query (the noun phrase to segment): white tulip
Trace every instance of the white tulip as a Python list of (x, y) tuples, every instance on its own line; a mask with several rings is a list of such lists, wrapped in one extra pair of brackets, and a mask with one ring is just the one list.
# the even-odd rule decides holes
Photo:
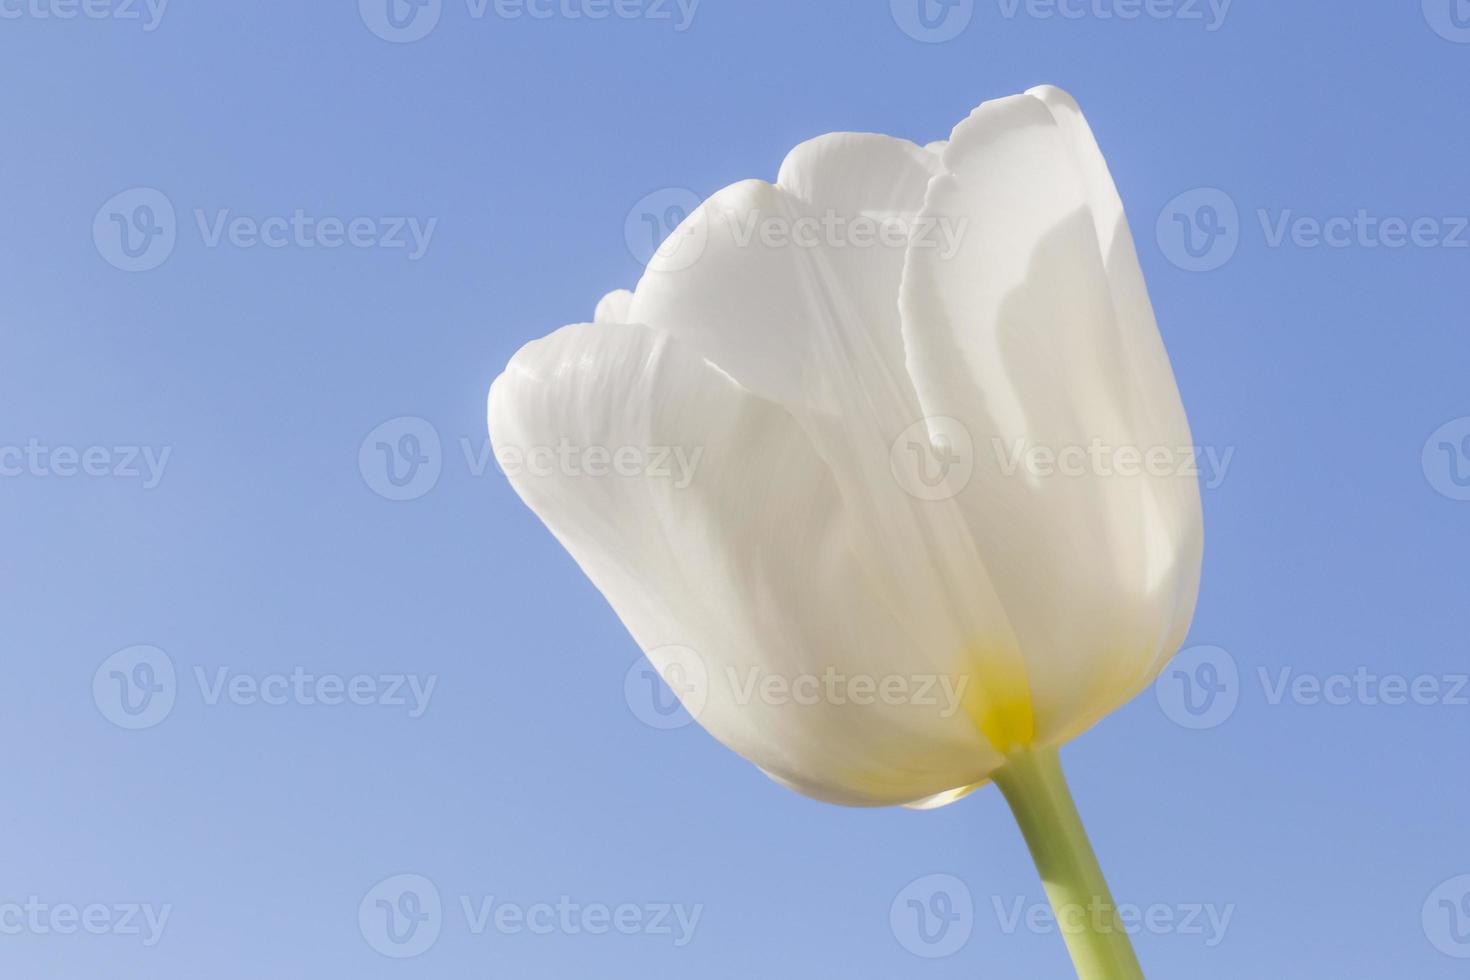
[[(844, 804), (932, 806), (954, 800), (994, 777), (1017, 805), (1027, 766), (1051, 772), (1055, 749), (1146, 688), (1182, 642), (1194, 609), (1203, 547), (1198, 480), (1177, 460), (1193, 443), (1117, 191), (1086, 121), (1068, 94), (1049, 86), (981, 105), (945, 141), (925, 147), (887, 136), (839, 133), (794, 148), (773, 184), (748, 180), (718, 191), (679, 227), (636, 287), (604, 298), (593, 323), (568, 326), (521, 349), (489, 392), (489, 425), (497, 456), (556, 464), (507, 468), (516, 490), (574, 557), (706, 730), (780, 782), (815, 798)], [(662, 452), (693, 469), (653, 465)]]

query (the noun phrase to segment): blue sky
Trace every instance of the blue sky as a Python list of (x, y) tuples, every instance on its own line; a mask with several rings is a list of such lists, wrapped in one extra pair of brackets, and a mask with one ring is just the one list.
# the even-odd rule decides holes
[[(637, 281), (641, 214), (750, 176), (770, 179), (791, 145), (835, 129), (939, 139), (978, 102), (1047, 81), (1070, 89), (1087, 111), (1122, 191), (1197, 442), (1227, 461), (1204, 493), (1208, 542), (1200, 607), (1185, 651), (1159, 684), (1064, 750), (1064, 762), (1119, 901), (1153, 915), (1135, 942), (1149, 976), (1462, 977), (1470, 950), (1465, 602), (1470, 499), (1470, 333), (1468, 329), (1470, 5), (1178, 0), (694, 2), (430, 0), (422, 9), (371, 2), (200, 4), (107, 0), (0, 0), (0, 227), (0, 557), (8, 689), (0, 736), (9, 747), (0, 802), (0, 972), (23, 977), (1063, 977), (1067, 960), (1017, 830), (992, 788), (936, 813), (828, 808), (779, 788), (694, 726), (655, 728), (635, 697), (637, 650), (605, 603), (484, 456), (486, 387), (521, 343), (589, 315), (602, 293)], [(423, 924), (414, 939), (383, 932), (380, 901)], [(941, 937), (904, 915), (910, 899), (953, 920)]]

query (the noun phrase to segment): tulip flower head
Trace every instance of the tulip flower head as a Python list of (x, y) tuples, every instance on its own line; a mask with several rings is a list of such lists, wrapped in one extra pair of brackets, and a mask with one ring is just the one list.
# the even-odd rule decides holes
[[(489, 427), (499, 459), (546, 447), (598, 448), (601, 476), (590, 466), (508, 470), (516, 491), (573, 556), (705, 729), (781, 783), (817, 799), (852, 805), (939, 806), (1006, 772), (1013, 760), (1053, 751), (1146, 688), (1182, 642), (1195, 606), (1203, 545), (1198, 480), (1168, 461), (1192, 440), (1116, 188), (1085, 118), (1066, 92), (1048, 86), (980, 105), (945, 141), (924, 146), (885, 136), (841, 132), (807, 141), (789, 153), (774, 184), (747, 180), (715, 193), (681, 223), (632, 292), (616, 291), (599, 303), (594, 322), (567, 326), (521, 349), (489, 392)], [(658, 450), (698, 463), (685, 471), (619, 466)]]

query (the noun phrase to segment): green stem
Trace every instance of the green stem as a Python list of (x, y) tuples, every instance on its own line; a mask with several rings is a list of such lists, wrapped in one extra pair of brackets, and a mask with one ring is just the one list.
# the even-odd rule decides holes
[(1080, 980), (1143, 980), (1143, 975), (1063, 775), (1056, 749), (1028, 750), (1014, 755), (994, 778), (1013, 811), (1037, 867)]

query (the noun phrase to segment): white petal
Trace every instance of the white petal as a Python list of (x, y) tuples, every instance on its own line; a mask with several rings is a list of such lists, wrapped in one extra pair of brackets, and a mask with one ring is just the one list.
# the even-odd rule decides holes
[(920, 800), (905, 804), (906, 808), (922, 811), (937, 809), (951, 804), (965, 798), (975, 790), (979, 788), (979, 784), (967, 786), (963, 786)]
[(629, 322), (629, 309), (631, 305), (633, 294), (630, 290), (620, 289), (608, 293), (601, 299), (597, 305), (594, 317), (595, 323), (624, 323)]
[(1188, 427), (1151, 313), (1115, 190), (1079, 112), (1063, 94), (1051, 89), (984, 104), (956, 129), (942, 157), (946, 174), (930, 182), (925, 215), (970, 217), (961, 248), (953, 258), (911, 248), (901, 298), (909, 366), (926, 413), (960, 418), (975, 441), (977, 477), (959, 498), (1025, 655), (1040, 741), (1056, 742), (1075, 734), (1140, 689), (1177, 644), (1197, 593), (1201, 537), (1197, 480), (1180, 476), (1106, 476), (1088, 460), (1080, 475), (1040, 477), (1021, 469), (1008, 475), (1017, 447), (1072, 452), (1075, 447), (1174, 451), (1191, 443)]
[(823, 677), (829, 667), (847, 678), (928, 675), (936, 667), (871, 588), (849, 548), (845, 509), (830, 471), (787, 410), (748, 391), (666, 332), (632, 323), (570, 326), (521, 350), (491, 389), (488, 417), (498, 460), (538, 446), (603, 447), (613, 456), (622, 448), (669, 447), (699, 461), (691, 483), (655, 474), (591, 476), (508, 468), (515, 489), (571, 553), (657, 665), (657, 650), (677, 644), (696, 651), (707, 669), (706, 701), (696, 717), (712, 734), (779, 780), (821, 800), (869, 805), (911, 802), (983, 780), (1000, 760), (970, 719), (971, 700), (937, 704), (834, 701), (825, 694), (814, 703), (784, 703), (740, 694), (752, 676)]
[(1054, 86), (1039, 86), (1026, 93), (1045, 103), (1071, 152), (1071, 158), (1080, 176), (1111, 290), (1111, 297), (1119, 330), (1127, 333), (1131, 346), (1130, 354), (1141, 361), (1140, 370), (1153, 382), (1139, 394), (1157, 400), (1148, 410), (1162, 414), (1182, 412), (1171, 368), (1162, 343), (1124, 208), (1104, 158), (1081, 109), (1068, 93)]
[(995, 745), (1007, 747), (1031, 738), (1030, 704), (1016, 641), (959, 509), (950, 501), (918, 500), (893, 479), (891, 449), (924, 415), (904, 366), (897, 298), (909, 238), (865, 248), (825, 231), (813, 242), (763, 237), (763, 223), (787, 233), (835, 214), (840, 223), (871, 214), (912, 220), (937, 160), (914, 144), (883, 137), (842, 134), (802, 144), (783, 165), (780, 186), (747, 180), (711, 196), (678, 230), (684, 241), (703, 243), (696, 261), (683, 249), (673, 260), (652, 262), (635, 294), (631, 318), (671, 332), (747, 387), (787, 407), (832, 471), (843, 506), (849, 546), (879, 595), (901, 620), (907, 634), (936, 665), (975, 676), (973, 715)]
[(912, 422), (914, 399), (904, 366), (897, 298), (907, 239), (855, 245), (860, 235), (884, 222), (906, 229), (923, 202), (924, 190), (938, 163), (935, 157), (908, 141), (870, 134), (832, 134), (800, 144), (784, 160), (777, 185), (745, 180), (716, 193), (689, 217), (676, 234), (703, 247), (692, 262), (687, 247), (669, 256), (655, 256), (637, 289), (630, 318), (675, 332), (749, 388), (790, 405), (809, 405), (840, 412), (845, 392), (834, 387), (856, 380), (884, 410), (903, 417), (901, 428)]
[[(1056, 86), (1042, 85), (1026, 93), (1045, 103), (1069, 144), (1083, 182), (1106, 271), (1118, 328), (1127, 335), (1134, 374), (1144, 382), (1134, 391), (1140, 403), (1139, 415), (1155, 422), (1155, 433), (1174, 432), (1179, 447), (1189, 446), (1192, 440), (1177, 385), (1157, 324), (1125, 211), (1103, 154), (1082, 111), (1070, 94)], [(1143, 677), (1150, 680), (1183, 642), (1194, 611), (1203, 541), (1198, 485), (1193, 479), (1177, 481), (1167, 488), (1175, 493), (1172, 505), (1182, 536), (1184, 564), (1195, 572), (1184, 576), (1182, 606), (1174, 618), (1173, 628)]]
[[(852, 306), (865, 312), (861, 321), (849, 321), (848, 326), (868, 328), (883, 353), (884, 363), (908, 393), (897, 301), (907, 245), (897, 242), (897, 231), (908, 237), (922, 204), (928, 181), (939, 172), (939, 158), (908, 141), (873, 134), (837, 133), (810, 140), (790, 151), (780, 169), (778, 186), (805, 203), (807, 213), (825, 220), (831, 215), (839, 219), (829, 246), (819, 252), (835, 288), (845, 293)], [(858, 243), (859, 222), (894, 230), (896, 244), (864, 246)], [(809, 328), (805, 340), (815, 339)]]

